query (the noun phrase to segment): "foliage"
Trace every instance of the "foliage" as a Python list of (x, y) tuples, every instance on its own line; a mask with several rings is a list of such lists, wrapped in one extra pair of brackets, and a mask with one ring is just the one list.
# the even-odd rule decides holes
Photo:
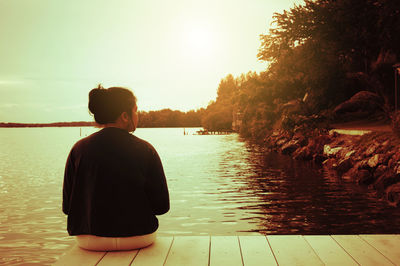
[[(268, 34), (261, 35), (261, 45), (258, 55), (258, 59), (269, 62), (268, 68), (259, 74), (251, 72), (235, 77), (228, 75), (219, 83), (217, 100), (208, 106), (204, 113), (202, 125), (209, 129), (219, 129), (226, 128), (238, 118), (241, 122), (240, 133), (245, 136), (262, 139), (268, 130), (278, 126), (290, 129), (295, 128), (300, 120), (294, 117), (319, 115), (327, 112), (359, 91), (366, 90), (376, 92), (385, 102), (384, 109), (390, 112), (393, 108), (393, 71), (392, 66), (400, 52), (400, 6), (397, 0), (305, 0), (304, 5), (296, 5), (289, 10), (274, 14), (274, 22)], [(282, 112), (282, 107), (293, 100), (302, 101), (305, 94), (310, 95), (311, 101), (305, 102), (303, 108), (293, 116), (290, 112)]]
[(204, 113), (202, 120), (202, 126), (206, 129), (210, 131), (224, 131), (232, 129), (233, 115), (233, 100), (237, 92), (237, 85), (236, 81), (232, 75), (228, 75), (223, 79), (221, 81), (218, 88), (216, 101), (211, 102)]
[(398, 33), (400, 29), (400, 6), (397, 0), (342, 0), (338, 1), (326, 0), (311, 1), (306, 0), (304, 5), (296, 6), (288, 11), (273, 16), (275, 25), (268, 34), (261, 36), (262, 43), (259, 52), (259, 59), (271, 62), (270, 70), (280, 77), (292, 82), (296, 81), (313, 91), (319, 91), (325, 104), (336, 104), (355, 93), (350, 77), (359, 80), (359, 86), (363, 86), (380, 94), (389, 103), (392, 80), (392, 71), (391, 66), (396, 60), (396, 56), (400, 51), (400, 37)]
[(204, 109), (200, 109), (196, 111), (190, 110), (192, 111), (185, 112), (177, 111), (169, 109), (165, 109), (157, 111), (148, 111), (150, 112), (140, 111), (139, 114), (139, 120), (138, 127), (201, 127), (201, 119)]

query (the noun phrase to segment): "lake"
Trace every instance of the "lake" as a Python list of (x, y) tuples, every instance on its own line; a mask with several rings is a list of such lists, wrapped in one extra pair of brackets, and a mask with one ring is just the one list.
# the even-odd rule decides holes
[[(183, 135), (183, 128), (165, 128), (161, 129), (138, 129), (134, 134), (153, 144), (162, 159), (170, 191), (171, 209), (169, 213), (159, 217), (160, 222), (159, 235), (238, 235), (261, 234), (349, 234), (372, 233), (400, 233), (400, 212), (377, 198), (366, 189), (344, 180), (311, 163), (295, 161), (285, 156), (265, 152), (257, 146), (240, 139), (237, 134), (225, 135), (192, 135), (197, 129), (185, 129), (190, 135)], [(73, 245), (75, 241), (66, 233), (66, 217), (61, 211), (63, 175), (66, 158), (73, 144), (82, 137), (98, 130), (93, 128), (20, 128), (0, 128), (0, 265), (37, 265), (50, 264)]]

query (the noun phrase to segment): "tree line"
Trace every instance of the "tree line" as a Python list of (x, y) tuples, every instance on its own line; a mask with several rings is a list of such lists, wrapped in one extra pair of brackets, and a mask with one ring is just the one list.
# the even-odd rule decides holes
[(81, 121), (77, 121), (75, 122), (64, 122), (44, 123), (6, 123), (2, 122), (0, 123), (0, 127), (7, 128), (11, 128), (30, 127), (91, 127), (96, 125), (96, 123), (95, 122)]
[[(204, 112), (204, 108), (196, 110), (191, 110), (187, 112), (178, 111), (176, 110), (166, 109), (155, 111), (148, 111), (150, 112), (142, 111), (138, 112), (139, 119), (138, 120), (138, 128), (161, 127), (201, 127), (202, 125), (201, 119)], [(96, 122), (79, 121), (81, 122), (66, 122), (44, 123), (0, 123), (0, 127), (88, 127), (96, 126)]]
[(166, 109), (155, 111), (148, 111), (150, 112), (142, 111), (138, 111), (139, 118), (138, 127), (144, 127), (142, 128), (153, 127), (201, 127), (201, 123), (202, 115), (205, 109), (203, 108), (196, 110), (191, 110), (187, 112), (184, 112), (176, 110)]
[(306, 0), (303, 5), (296, 5), (289, 10), (274, 14), (273, 23), (268, 34), (261, 35), (261, 44), (258, 55), (259, 60), (270, 62), (268, 68), (260, 73), (251, 72), (235, 77), (229, 75), (222, 79), (219, 85), (217, 99), (204, 110), (203, 126), (209, 129), (223, 129), (240, 122), (238, 129), (244, 136), (263, 138), (266, 132), (274, 126), (280, 118), (284, 104), (296, 99), (301, 99), (306, 95), (312, 103), (303, 115), (326, 114), (337, 105), (361, 90), (372, 91), (379, 95), (384, 103), (384, 108), (388, 114), (393, 111), (394, 101), (394, 74), (393, 66), (399, 58), (400, 50), (400, 3), (396, 0)]

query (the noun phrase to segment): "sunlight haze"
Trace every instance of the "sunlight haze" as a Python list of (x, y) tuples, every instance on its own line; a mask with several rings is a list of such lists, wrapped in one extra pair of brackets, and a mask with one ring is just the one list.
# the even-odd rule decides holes
[(252, 71), (264, 71), (267, 63), (256, 60), (260, 42), (259, 35), (267, 33), (274, 12), (280, 12), (304, 1), (291, 0), (271, 1), (264, 0), (238, 1), (187, 1), (179, 0), (163, 1), (159, 0), (139, 1), (118, 0), (114, 1), (8, 0), (0, 0), (0, 122), (45, 122), (68, 121), (91, 121), (87, 108), (87, 97), (89, 90), (101, 82), (104, 87), (115, 86), (125, 86), (132, 89), (137, 96), (139, 110), (156, 110), (167, 108), (185, 111), (206, 107), (209, 102), (215, 99), (219, 81), (228, 74), (238, 75)]

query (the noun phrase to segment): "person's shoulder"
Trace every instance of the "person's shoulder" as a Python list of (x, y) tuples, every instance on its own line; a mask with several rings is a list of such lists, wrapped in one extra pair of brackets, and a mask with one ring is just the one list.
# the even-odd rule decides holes
[(139, 149), (141, 154), (143, 154), (143, 158), (147, 159), (145, 160), (153, 161), (157, 158), (159, 158), (159, 155), (157, 151), (154, 146), (147, 141), (140, 138), (134, 135), (132, 135), (132, 139), (138, 144), (134, 145), (137, 147), (141, 147)]
[(83, 138), (79, 140), (73, 145), (72, 150), (77, 150), (81, 149), (86, 146), (91, 142), (92, 142), (95, 137), (99, 134), (99, 131), (95, 132), (90, 135)]
[(144, 149), (146, 149), (150, 151), (155, 151), (155, 149), (152, 144), (149, 143), (149, 142), (134, 135), (131, 135), (132, 142), (133, 141), (138, 145), (140, 146)]

